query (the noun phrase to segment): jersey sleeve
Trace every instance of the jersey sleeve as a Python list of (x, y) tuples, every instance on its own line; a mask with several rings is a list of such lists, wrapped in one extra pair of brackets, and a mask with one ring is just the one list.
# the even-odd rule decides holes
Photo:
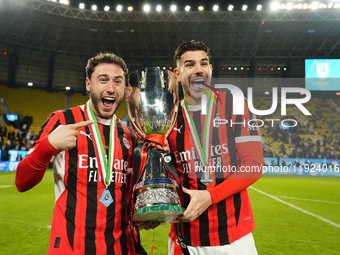
[(59, 151), (54, 148), (51, 144), (48, 139), (48, 134), (54, 130), (60, 123), (56, 114), (52, 113), (47, 120), (43, 126), (32, 149), (30, 150), (28, 156), (19, 163), (16, 171), (15, 184), (19, 192), (23, 192), (28, 190), (32, 188), (39, 183), (42, 179), (44, 175), (48, 165), (54, 155), (56, 155)]
[(263, 156), (261, 138), (259, 130), (257, 126), (256, 117), (249, 110), (245, 100), (244, 103), (244, 115), (232, 115), (233, 127), (233, 133), (235, 146), (237, 154), (238, 165), (237, 170), (220, 184), (208, 190), (211, 196), (212, 202), (214, 204), (219, 202), (243, 190), (258, 180), (262, 176)]

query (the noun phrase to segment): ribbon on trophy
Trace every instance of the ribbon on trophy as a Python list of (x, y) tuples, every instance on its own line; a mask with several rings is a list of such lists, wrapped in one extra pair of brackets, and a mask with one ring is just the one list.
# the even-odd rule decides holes
[[(134, 183), (135, 183), (140, 179), (143, 172), (143, 168), (147, 159), (148, 149), (150, 152), (150, 148), (155, 147), (165, 152), (162, 154), (163, 158), (164, 158), (171, 155), (169, 154), (164, 151), (164, 147), (166, 147), (165, 141), (166, 137), (164, 135), (158, 134), (151, 134), (147, 136), (146, 136), (144, 140), (140, 157), (140, 166), (138, 170), (139, 171), (139, 175), (134, 177)], [(164, 160), (164, 162), (170, 172), (175, 176), (178, 181), (180, 181), (178, 172), (177, 172), (176, 168), (173, 168), (173, 165), (169, 165), (169, 164), (168, 160)], [(135, 167), (137, 163), (138, 165), (138, 160), (134, 160), (135, 166), (134, 164)], [(137, 156), (139, 153), (139, 151), (137, 151)]]
[[(176, 211), (180, 214), (185, 210), (179, 206), (180, 202), (178, 199), (166, 199), (166, 195), (174, 195), (175, 190), (167, 189), (162, 190), (162, 186), (167, 187), (173, 187), (177, 186), (181, 187), (181, 182), (174, 159), (171, 154), (170, 154), (164, 150), (165, 145), (165, 136), (160, 134), (151, 134), (146, 137), (143, 143), (139, 144), (135, 149), (134, 154), (134, 170), (132, 174), (133, 182), (134, 184), (132, 192), (132, 201), (135, 201), (135, 193), (141, 194), (141, 192), (136, 192), (140, 189), (143, 193), (146, 188), (151, 188), (150, 193), (154, 191), (158, 193), (159, 196), (166, 201), (168, 200), (169, 204), (163, 203), (153, 196), (154, 201), (147, 201), (154, 205), (148, 206), (142, 206), (135, 211), (133, 216), (134, 218), (151, 213), (156, 214), (156, 212), (169, 211)], [(155, 158), (158, 160), (158, 156), (162, 160), (161, 164), (166, 168), (158, 174), (159, 173), (153, 173), (149, 169), (153, 166), (150, 161)], [(162, 224), (166, 223), (166, 215), (161, 218), (155, 218), (155, 222), (157, 220)], [(148, 199), (146, 195), (143, 199)], [(170, 176), (166, 174), (170, 172)], [(144, 181), (137, 182), (142, 179)], [(135, 203), (137, 208), (139, 205)]]

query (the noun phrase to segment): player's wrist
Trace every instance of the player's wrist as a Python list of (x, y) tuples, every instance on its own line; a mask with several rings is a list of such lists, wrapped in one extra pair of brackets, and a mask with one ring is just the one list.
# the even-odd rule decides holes
[(59, 151), (54, 148), (49, 141), (47, 135), (46, 137), (42, 139), (40, 143), (35, 147), (28, 157), (28, 162), (31, 167), (36, 170), (42, 170), (46, 169), (46, 168), (53, 156), (57, 154)]
[(41, 152), (43, 152), (48, 156), (53, 156), (55, 155), (60, 151), (54, 147), (50, 142), (48, 138), (48, 136), (46, 136), (46, 137), (42, 139), (41, 144), (40, 142)]

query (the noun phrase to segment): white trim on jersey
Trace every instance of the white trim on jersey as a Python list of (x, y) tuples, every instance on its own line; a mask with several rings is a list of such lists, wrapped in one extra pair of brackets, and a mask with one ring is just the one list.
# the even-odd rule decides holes
[(254, 135), (256, 136), (249, 136), (235, 137), (235, 143), (250, 142), (256, 141), (257, 142), (262, 142), (261, 140), (261, 136)]
[(55, 200), (55, 204), (59, 198), (65, 190), (64, 180), (65, 172), (65, 151), (62, 151), (56, 155), (53, 162), (54, 176), (55, 181), (54, 182)]
[[(254, 239), (252, 233), (250, 233), (246, 235), (237, 240), (232, 243), (227, 245), (217, 246), (187, 246), (188, 249), (190, 254), (201, 255), (213, 254), (228, 255), (258, 255), (255, 245)], [(168, 243), (168, 255), (174, 255), (174, 242), (169, 236)]]

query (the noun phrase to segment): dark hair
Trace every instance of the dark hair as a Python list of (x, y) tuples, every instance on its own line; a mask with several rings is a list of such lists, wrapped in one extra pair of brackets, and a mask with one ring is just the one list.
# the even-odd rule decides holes
[(112, 53), (108, 53), (106, 52), (104, 53), (100, 53), (93, 57), (88, 60), (85, 70), (86, 70), (86, 77), (90, 79), (91, 79), (92, 72), (93, 73), (96, 66), (102, 63), (112, 63), (117, 65), (121, 67), (123, 71), (125, 76), (125, 80), (127, 81), (128, 68), (127, 67), (123, 59), (116, 55)]
[(130, 86), (134, 88), (136, 87), (137, 88), (139, 87), (139, 83), (137, 71), (135, 71), (131, 73), (128, 76), (128, 84), (132, 85)]
[(192, 40), (189, 42), (185, 42), (179, 45), (175, 52), (173, 60), (174, 60), (175, 65), (177, 65), (177, 60), (179, 60), (184, 53), (188, 51), (198, 51), (202, 50), (206, 53), (209, 60), (211, 59), (210, 48), (202, 42), (200, 41)]

